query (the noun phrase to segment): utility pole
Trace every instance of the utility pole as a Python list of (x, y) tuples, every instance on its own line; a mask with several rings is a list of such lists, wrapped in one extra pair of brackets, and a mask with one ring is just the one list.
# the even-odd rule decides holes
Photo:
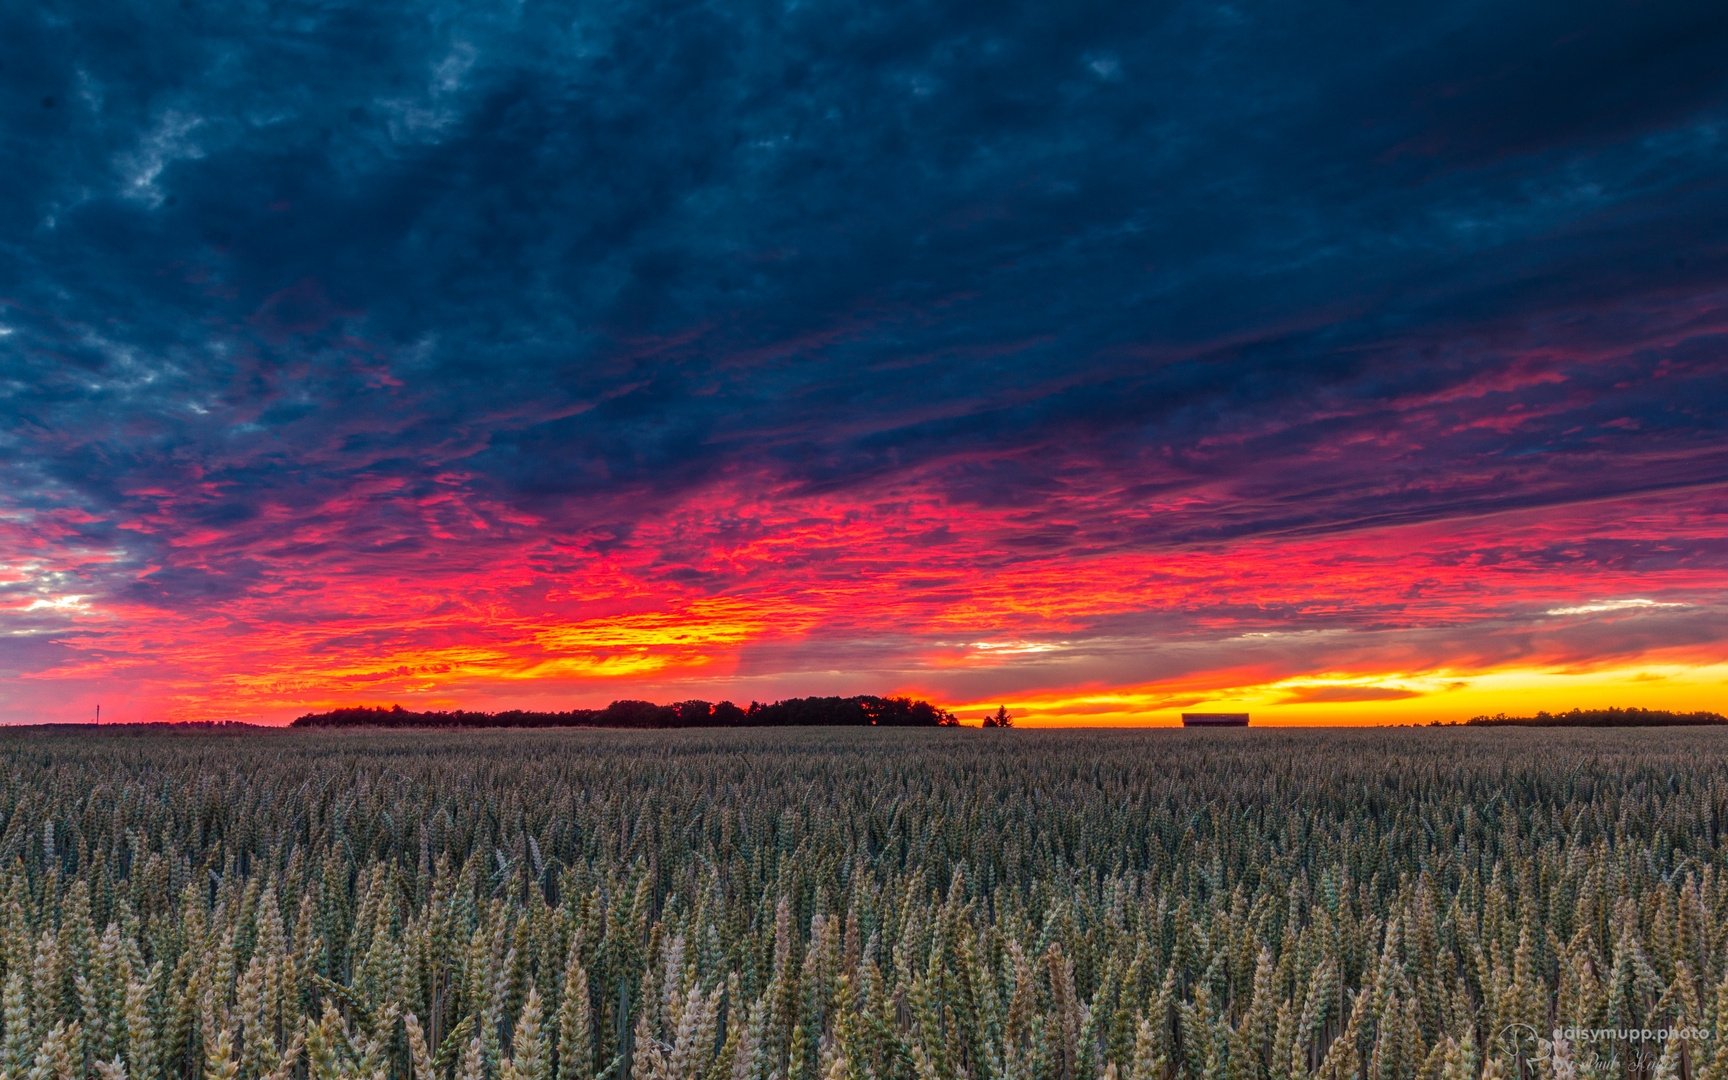
[(100, 726), (100, 705), (99, 702), (96, 706), (96, 724)]

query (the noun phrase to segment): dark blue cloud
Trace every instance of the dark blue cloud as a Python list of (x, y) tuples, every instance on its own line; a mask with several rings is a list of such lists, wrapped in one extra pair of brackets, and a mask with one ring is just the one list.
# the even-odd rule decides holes
[[(264, 505), (315, 506), (364, 477), (391, 477), (412, 498), (450, 469), (491, 498), (570, 523), (615, 522), (729, 475), (827, 493), (913, 478), (961, 500), (1001, 507), (1111, 491), (1096, 520), (1044, 543), (1145, 544), (1212, 535), (1346, 527), (1724, 480), (1721, 341), (1728, 196), (1722, 139), (1728, 18), (1715, 4), (1460, 4), (1371, 10), (1348, 4), (545, 4), (214, 5), (41, 4), (0, 14), (0, 266), (0, 447), (11, 504), (88, 510), (87, 534), (148, 562), (152, 534), (115, 530), (159, 492), (174, 493), (178, 528), (243, 525)], [(1236, 504), (1204, 524), (1110, 525), (1110, 514), (1154, 493), (1223, 483)], [(247, 584), (247, 563), (216, 553), (201, 573), (152, 585), (184, 597)], [(406, 521), (375, 526), (395, 544), (423, 542)]]

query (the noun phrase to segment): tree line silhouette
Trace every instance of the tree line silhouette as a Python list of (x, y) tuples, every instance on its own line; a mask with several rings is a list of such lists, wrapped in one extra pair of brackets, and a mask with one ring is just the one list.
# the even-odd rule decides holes
[(560, 712), (509, 710), (494, 712), (472, 711), (412, 711), (400, 707), (354, 707), (303, 715), (292, 722), (294, 727), (528, 727), (680, 728), (810, 726), (955, 726), (959, 722), (953, 714), (926, 701), (907, 698), (860, 695), (852, 697), (798, 697), (766, 704), (753, 701), (746, 709), (726, 700), (715, 704), (695, 699), (663, 705), (637, 700), (616, 700), (603, 709), (576, 709)]
[(1541, 710), (1532, 717), (1510, 717), (1503, 713), (1492, 716), (1476, 716), (1467, 721), (1467, 725), (1553, 727), (1691, 726), (1724, 724), (1728, 722), (1721, 714), (1704, 711), (1685, 713), (1651, 709), (1610, 707), (1588, 710), (1575, 708), (1569, 712), (1554, 714)]

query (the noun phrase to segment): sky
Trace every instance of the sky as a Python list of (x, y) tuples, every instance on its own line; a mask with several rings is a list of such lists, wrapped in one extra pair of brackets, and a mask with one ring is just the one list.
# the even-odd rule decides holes
[(1728, 6), (1705, 2), (887, 2), (48, 2), (0, 8), (0, 722), (286, 719), (338, 705), (567, 709), (622, 699), (767, 701), (810, 694), (909, 693), (976, 719), (1004, 704), (1027, 724), (1175, 724), (1182, 709), (1251, 710), (1257, 723), (1406, 723), (1610, 705), (1728, 711)]

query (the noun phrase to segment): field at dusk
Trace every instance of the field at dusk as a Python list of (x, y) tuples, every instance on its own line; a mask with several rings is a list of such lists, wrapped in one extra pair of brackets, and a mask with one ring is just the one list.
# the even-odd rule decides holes
[(1298, 1080), (1707, 1080), (1728, 1071), (1728, 884), (1726, 730), (1650, 733), (1463, 729), (1071, 732), (896, 731), (188, 733), (0, 736), (0, 994), (5, 1062), (55, 1080)]
[(907, 695), (976, 722), (1003, 706), (1023, 725), (1172, 725), (1185, 708), (1251, 712), (1257, 725), (1418, 723), (1607, 706), (1721, 711), (1728, 694), (1728, 141), (1728, 13), (1715, 4), (805, 3), (118, 4), (0, 10), (0, 722), (288, 721), (303, 713), (364, 704), (425, 710), (598, 709), (615, 700), (769, 702), (814, 695)]
[(371, 0), (45, 0), (0, 11), (0, 1080), (1728, 1080), (1728, 7), (1699, 0), (1387, 4), (1261, 0)]

